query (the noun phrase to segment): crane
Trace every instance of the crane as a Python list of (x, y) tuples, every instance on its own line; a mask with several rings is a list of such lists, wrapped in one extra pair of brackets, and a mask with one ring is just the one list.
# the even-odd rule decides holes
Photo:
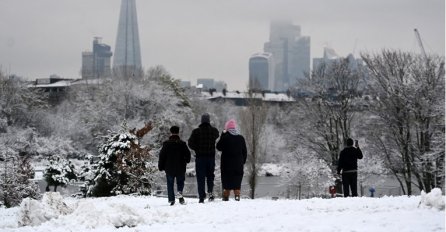
[(423, 56), (425, 60), (427, 60), (427, 56), (423, 45), (422, 42), (420, 34), (417, 28), (415, 28), (414, 31), (415, 35), (417, 39), (417, 41), (419, 45)]

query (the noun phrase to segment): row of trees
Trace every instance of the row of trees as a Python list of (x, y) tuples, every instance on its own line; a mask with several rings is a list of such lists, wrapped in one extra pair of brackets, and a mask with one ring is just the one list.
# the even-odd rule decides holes
[[(339, 153), (343, 147), (346, 138), (353, 137), (361, 138), (360, 142), (367, 155), (360, 165), (371, 174), (381, 174), (389, 170), (399, 181), (404, 194), (412, 195), (414, 185), (420, 189), (428, 192), (434, 187), (444, 188), (444, 71), (444, 57), (433, 56), (426, 58), (422, 56), (400, 51), (384, 50), (378, 54), (363, 54), (364, 67), (353, 67), (350, 59), (341, 59), (315, 69), (301, 85), (309, 97), (300, 98), (298, 105), (299, 110), (289, 114), (300, 122), (299, 127), (288, 131), (289, 135), (295, 135), (297, 139), (289, 141), (294, 145), (306, 147), (331, 168), (334, 175)], [(289, 118), (288, 123), (294, 120)]]

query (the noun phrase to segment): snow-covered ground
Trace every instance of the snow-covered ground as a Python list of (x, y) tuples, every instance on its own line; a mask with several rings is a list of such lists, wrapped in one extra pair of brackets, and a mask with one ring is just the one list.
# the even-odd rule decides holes
[[(59, 195), (47, 196), (41, 201), (27, 201), (26, 208), (24, 203), (19, 207), (8, 209), (0, 209), (0, 231), (40, 231), (44, 232), (55, 231), (99, 231), (103, 232), (116, 231), (176, 231), (227, 231), (266, 231), (321, 231), (325, 232), (348, 231), (396, 231), (400, 232), (409, 231), (445, 231), (444, 196), (437, 192), (436, 195), (431, 194), (422, 196), (407, 197), (359, 198), (348, 198), (295, 200), (243, 199), (239, 202), (232, 200), (225, 202), (218, 200), (210, 203), (198, 204), (196, 199), (189, 198), (186, 205), (179, 205), (169, 206), (165, 198), (133, 196), (123, 196), (104, 198), (91, 198), (85, 199), (63, 198)], [(36, 226), (18, 226), (18, 220), (25, 211), (29, 222), (36, 223)], [(45, 217), (53, 218), (38, 225)], [(67, 206), (63, 206), (59, 200), (63, 200)]]

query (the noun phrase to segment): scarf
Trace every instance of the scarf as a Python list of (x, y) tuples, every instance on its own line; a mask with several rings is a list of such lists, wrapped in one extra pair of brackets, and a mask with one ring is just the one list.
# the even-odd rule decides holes
[(235, 135), (239, 135), (239, 131), (235, 128), (232, 128), (227, 130), (230, 134)]

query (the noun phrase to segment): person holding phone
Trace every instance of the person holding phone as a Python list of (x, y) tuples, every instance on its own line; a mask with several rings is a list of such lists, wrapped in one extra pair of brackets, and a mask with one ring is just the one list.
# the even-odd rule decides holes
[(342, 170), (342, 183), (343, 187), (344, 197), (350, 197), (350, 189), (351, 191), (351, 196), (355, 197), (358, 196), (357, 189), (357, 160), (364, 158), (361, 150), (359, 147), (358, 140), (355, 140), (355, 145), (352, 139), (348, 138), (346, 141), (346, 147), (340, 152), (337, 170), (337, 174), (340, 175)]

